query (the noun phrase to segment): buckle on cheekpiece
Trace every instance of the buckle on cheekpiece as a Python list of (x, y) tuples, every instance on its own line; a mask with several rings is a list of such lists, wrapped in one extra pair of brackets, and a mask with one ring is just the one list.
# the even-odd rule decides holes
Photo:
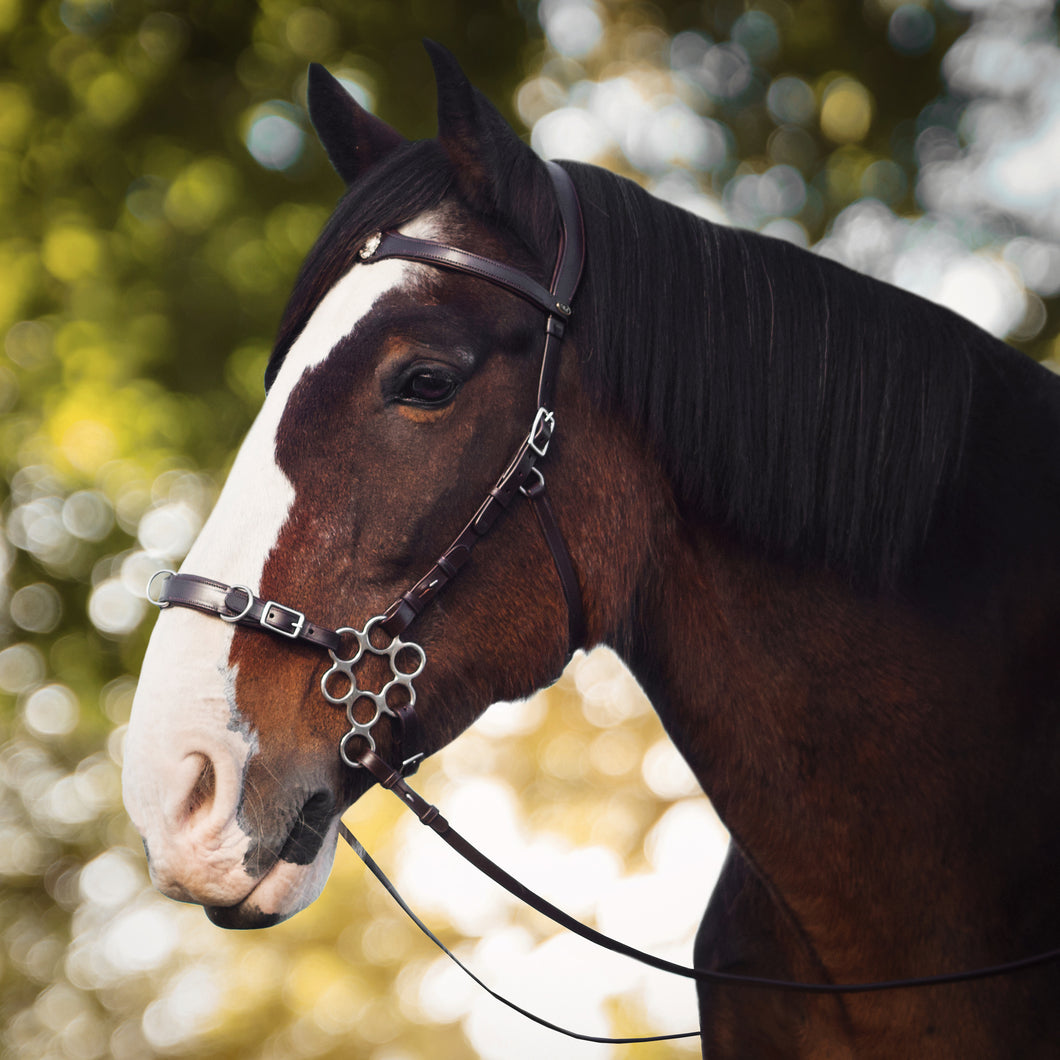
[(555, 414), (542, 406), (538, 410), (527, 439), (527, 444), (541, 458), (545, 457), (556, 425)]
[(304, 613), (269, 600), (264, 606), (259, 620), (260, 625), (278, 634), (294, 639), (298, 638), (305, 626), (306, 619)]

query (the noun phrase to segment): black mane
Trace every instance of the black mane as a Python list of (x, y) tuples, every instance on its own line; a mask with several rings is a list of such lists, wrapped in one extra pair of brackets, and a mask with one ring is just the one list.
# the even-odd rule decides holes
[(663, 463), (686, 518), (719, 523), (770, 554), (801, 563), (821, 563), (869, 588), (895, 581), (921, 548), (960, 473), (980, 360), (985, 352), (1008, 348), (965, 320), (932, 303), (781, 241), (709, 223), (644, 193), (637, 185), (595, 167), (569, 164), (581, 196), (587, 231), (587, 273), (576, 303), (574, 327), (596, 397), (637, 423)]

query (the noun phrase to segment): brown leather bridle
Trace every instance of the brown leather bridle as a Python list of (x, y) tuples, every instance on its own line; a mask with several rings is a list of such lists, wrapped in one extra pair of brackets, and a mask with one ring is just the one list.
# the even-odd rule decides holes
[[(160, 570), (148, 584), (147, 597), (160, 608), (182, 605), (230, 622), (329, 650), (333, 663), (321, 680), (321, 692), (330, 703), (346, 705), (351, 728), (340, 743), (340, 756), (349, 766), (366, 769), (381, 786), (394, 792), (420, 819), (474, 866), (532, 908), (589, 941), (663, 971), (700, 981), (810, 994), (854, 994), (956, 983), (1004, 975), (1059, 959), (1060, 948), (1014, 962), (957, 973), (855, 984), (803, 983), (686, 967), (638, 950), (587, 927), (517, 881), (453, 829), (439, 811), (410, 788), (404, 779), (416, 771), (422, 756), (412, 683), (427, 663), (420, 645), (401, 640), (401, 635), (467, 563), (475, 546), (521, 493), (531, 501), (558, 575), (568, 614), (568, 656), (585, 643), (586, 629), (579, 583), (538, 465), (546, 456), (557, 425), (553, 404), (561, 343), (585, 259), (582, 214), (573, 184), (563, 168), (548, 162), (562, 224), (556, 265), (548, 289), (512, 267), (439, 242), (408, 237), (393, 231), (375, 233), (362, 245), (358, 256), (365, 265), (389, 258), (410, 260), (475, 276), (515, 293), (547, 314), (535, 419), (512, 459), (470, 521), (422, 578), (361, 630), (346, 627), (335, 630), (310, 622), (300, 610), (256, 596), (248, 586), (231, 586), (197, 575)], [(627, 1044), (697, 1036), (698, 1032), (639, 1038), (602, 1038), (569, 1031), (522, 1009), (481, 982), (423, 925), (349, 830), (340, 821), (340, 833), (424, 933), (494, 997), (534, 1021), (574, 1038), (601, 1043)], [(359, 689), (354, 670), (367, 653), (388, 657), (393, 677), (378, 694)], [(385, 715), (392, 718), (392, 766), (377, 754), (372, 728)], [(368, 722), (357, 721), (353, 707), (366, 698), (376, 707)], [(398, 686), (407, 690), (407, 703), (388, 703), (388, 694)], [(352, 637), (357, 648), (349, 659), (338, 653)], [(335, 677), (344, 677), (350, 688), (339, 695)], [(389, 639), (383, 645), (372, 639), (378, 629)], [(151, 589), (160, 577), (165, 577), (156, 596)], [(355, 753), (351, 741), (356, 738), (364, 745)]]
[[(568, 175), (557, 163), (545, 163), (555, 191), (560, 218), (560, 238), (554, 271), (548, 288), (513, 267), (440, 242), (409, 237), (394, 231), (373, 233), (360, 248), (357, 256), (364, 265), (390, 258), (414, 261), (478, 277), (516, 294), (545, 313), (544, 341), (537, 391), (537, 411), (528, 432), (498, 480), (470, 520), (425, 575), (361, 630), (345, 627), (335, 630), (310, 622), (300, 610), (257, 597), (248, 586), (232, 586), (193, 574), (159, 571), (148, 584), (148, 596), (158, 607), (184, 606), (231, 622), (328, 649), (334, 663), (321, 680), (321, 692), (331, 704), (346, 706), (351, 729), (340, 743), (340, 755), (349, 766), (360, 768), (364, 764), (351, 741), (356, 738), (374, 753), (373, 726), (385, 715), (392, 719), (393, 756), (401, 775), (412, 775), (422, 757), (412, 681), (422, 672), (427, 658), (418, 644), (401, 640), (401, 635), (464, 567), (476, 546), (520, 494), (529, 498), (556, 569), (568, 616), (568, 658), (585, 642), (585, 620), (579, 583), (540, 470), (556, 428), (554, 397), (562, 339), (584, 263), (583, 223), (578, 197)], [(367, 653), (388, 657), (393, 677), (378, 694), (358, 687), (354, 670)], [(375, 710), (366, 722), (359, 721), (354, 709), (367, 700)], [(391, 693), (398, 687), (405, 689), (407, 702), (395, 703)], [(357, 645), (351, 657), (338, 654), (351, 639)], [(166, 575), (157, 597), (150, 594), (155, 580)], [(374, 639), (377, 629), (389, 639), (381, 648)]]

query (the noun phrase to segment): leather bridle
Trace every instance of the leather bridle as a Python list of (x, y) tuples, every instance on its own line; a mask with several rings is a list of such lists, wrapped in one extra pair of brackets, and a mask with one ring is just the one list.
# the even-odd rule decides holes
[[(160, 608), (182, 605), (229, 622), (328, 650), (333, 663), (321, 679), (321, 692), (330, 703), (345, 706), (351, 727), (340, 742), (340, 756), (348, 766), (366, 769), (381, 786), (394, 792), (416, 815), (464, 858), (526, 904), (589, 941), (663, 971), (700, 981), (812, 994), (853, 994), (957, 983), (1012, 973), (1060, 959), (1060, 948), (1014, 962), (952, 974), (853, 984), (803, 983), (686, 967), (638, 950), (587, 927), (518, 882), (455, 831), (437, 809), (409, 787), (404, 778), (414, 773), (423, 757), (412, 682), (427, 665), (422, 647), (400, 636), (464, 567), (476, 545), (521, 493), (531, 501), (558, 575), (568, 614), (568, 656), (585, 643), (586, 629), (579, 584), (540, 469), (557, 426), (553, 403), (561, 343), (585, 259), (581, 210), (573, 184), (563, 168), (551, 162), (546, 164), (559, 206), (561, 233), (556, 265), (548, 289), (514, 267), (438, 242), (409, 237), (394, 231), (374, 233), (357, 252), (364, 265), (390, 258), (414, 261), (475, 276), (515, 293), (545, 313), (545, 336), (537, 394), (537, 411), (529, 431), (474, 516), (423, 577), (360, 630), (344, 627), (334, 630), (309, 621), (301, 610), (257, 597), (247, 585), (231, 586), (194, 574), (159, 571), (148, 584), (147, 597)], [(547, 1022), (495, 993), (471, 972), (420, 921), (342, 822), (339, 831), (422, 931), (494, 997), (537, 1022), (572, 1037), (595, 1042), (624, 1044), (697, 1036), (699, 1032), (616, 1039), (579, 1034)], [(388, 658), (392, 677), (377, 694), (358, 687), (355, 670), (367, 653)], [(383, 715), (391, 718), (391, 766), (378, 755), (373, 730)], [(364, 699), (375, 708), (366, 722), (358, 721), (354, 709)], [(392, 704), (390, 694), (399, 687), (405, 689), (407, 702)], [(352, 638), (355, 648), (349, 658), (339, 653)], [(156, 596), (151, 593), (156, 580), (164, 577)], [(378, 631), (387, 639), (377, 644)]]
[[(552, 162), (545, 163), (554, 189), (560, 217), (560, 237), (555, 268), (548, 288), (511, 266), (439, 242), (406, 236), (394, 231), (373, 233), (360, 248), (358, 258), (366, 265), (390, 258), (409, 260), (471, 275), (513, 292), (545, 313), (544, 341), (537, 391), (537, 410), (529, 430), (506, 467), (469, 522), (421, 579), (360, 630), (349, 627), (332, 630), (309, 621), (300, 610), (257, 597), (247, 585), (230, 586), (198, 575), (159, 571), (148, 584), (148, 598), (159, 607), (183, 605), (237, 624), (328, 649), (333, 664), (321, 680), (322, 695), (332, 704), (345, 706), (351, 728), (339, 744), (343, 762), (358, 769), (364, 764), (352, 741), (358, 738), (371, 753), (377, 750), (372, 730), (384, 715), (392, 718), (393, 758), (401, 775), (412, 775), (422, 757), (412, 681), (423, 671), (427, 657), (420, 645), (401, 640), (401, 634), (458, 574), (479, 542), (520, 494), (530, 501), (556, 569), (568, 616), (568, 658), (585, 642), (586, 626), (578, 580), (538, 465), (546, 457), (556, 428), (554, 398), (561, 344), (584, 263), (583, 223), (578, 197), (568, 174)], [(355, 670), (368, 653), (388, 658), (392, 676), (378, 694), (358, 687)], [(354, 711), (365, 700), (374, 708), (367, 721), (359, 721)], [(403, 687), (408, 701), (395, 704), (393, 691)], [(356, 646), (349, 658), (339, 653), (351, 639)], [(157, 596), (150, 595), (155, 580), (166, 576)], [(377, 645), (378, 631), (388, 639), (384, 646)]]

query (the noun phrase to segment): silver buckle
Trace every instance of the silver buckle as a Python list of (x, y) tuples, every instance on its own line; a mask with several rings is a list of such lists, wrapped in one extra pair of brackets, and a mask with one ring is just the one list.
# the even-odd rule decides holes
[[(404, 760), (399, 771), (400, 776), (405, 777), (410, 775), (418, 770), (419, 763), (425, 758), (425, 752), (420, 752)], [(410, 767), (416, 767), (411, 770)]]
[[(554, 413), (541, 406), (538, 410), (527, 439), (528, 446), (540, 457), (545, 457), (556, 425)], [(535, 438), (541, 430), (545, 431), (544, 443), (538, 445)]]
[(540, 491), (544, 489), (545, 485), (544, 476), (538, 467), (532, 466), (530, 469), (530, 475), (536, 476), (536, 482), (529, 488), (525, 482), (519, 486), (519, 490), (525, 497), (532, 498), (531, 490), (535, 487)]
[[(304, 613), (269, 600), (264, 606), (259, 621), (260, 625), (268, 630), (291, 639), (297, 639), (303, 630), (306, 622)], [(295, 624), (292, 630), (284, 629), (268, 621), (271, 611), (275, 608)]]

